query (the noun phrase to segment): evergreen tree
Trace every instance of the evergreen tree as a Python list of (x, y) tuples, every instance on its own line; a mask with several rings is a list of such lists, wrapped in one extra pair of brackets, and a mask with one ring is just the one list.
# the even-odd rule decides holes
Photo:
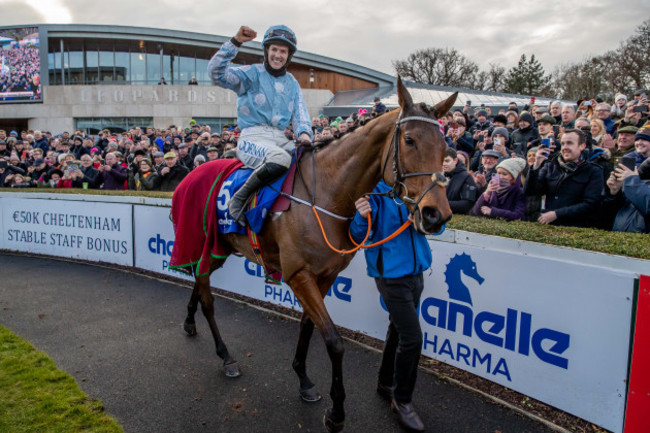
[(506, 92), (529, 95), (541, 95), (548, 91), (548, 85), (551, 81), (551, 77), (545, 75), (544, 69), (540, 62), (536, 59), (534, 54), (527, 60), (526, 55), (522, 54), (517, 66), (513, 67), (508, 72), (505, 79), (505, 88)]

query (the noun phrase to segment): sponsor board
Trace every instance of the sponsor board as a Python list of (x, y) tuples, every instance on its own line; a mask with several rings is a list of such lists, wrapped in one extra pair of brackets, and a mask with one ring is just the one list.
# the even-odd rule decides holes
[(134, 232), (135, 266), (139, 268), (176, 277), (192, 280), (193, 278), (184, 273), (168, 269), (174, 242), (174, 235), (173, 226), (170, 219), (170, 207), (134, 205)]
[(72, 258), (105, 262), (133, 266), (132, 224), (131, 205), (125, 204), (54, 200), (40, 200), (2, 197), (2, 248), (12, 250)]
[(621, 431), (624, 411), (634, 280), (632, 275), (603, 268), (578, 265), (545, 258), (524, 256), (464, 245), (431, 241), (434, 262), (433, 271), (425, 279), (425, 287), (420, 305), (420, 315), (424, 337), (423, 354), (468, 371), (540, 400), (614, 431)]

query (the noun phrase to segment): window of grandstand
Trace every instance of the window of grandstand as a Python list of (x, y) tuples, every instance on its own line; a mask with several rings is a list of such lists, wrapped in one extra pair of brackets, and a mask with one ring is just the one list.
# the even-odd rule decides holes
[(113, 132), (123, 132), (139, 126), (144, 130), (148, 126), (153, 124), (153, 117), (119, 117), (117, 118), (104, 117), (100, 118), (75, 118), (75, 129), (80, 131), (84, 130), (88, 133), (93, 135), (104, 129), (108, 129)]

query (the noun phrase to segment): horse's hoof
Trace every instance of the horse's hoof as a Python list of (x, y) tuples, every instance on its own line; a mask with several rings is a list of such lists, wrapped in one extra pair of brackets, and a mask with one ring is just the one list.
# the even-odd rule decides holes
[(225, 376), (231, 378), (235, 378), (241, 376), (241, 372), (238, 366), (238, 362), (232, 362), (234, 363), (224, 365)]
[(183, 328), (187, 333), (189, 336), (193, 336), (197, 335), (196, 323), (192, 323), (184, 322), (183, 327)]
[(342, 431), (344, 427), (344, 420), (343, 420), (339, 422), (334, 421), (331, 417), (331, 410), (332, 409), (328, 410), (323, 419), (324, 424), (326, 428), (329, 433), (337, 433)]
[(300, 396), (303, 401), (310, 403), (314, 403), (319, 401), (322, 399), (322, 395), (317, 391), (315, 386), (310, 387), (312, 388), (306, 389), (300, 389)]

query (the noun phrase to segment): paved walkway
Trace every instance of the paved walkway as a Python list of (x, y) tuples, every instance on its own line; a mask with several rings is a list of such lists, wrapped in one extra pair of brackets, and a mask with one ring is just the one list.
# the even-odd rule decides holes
[[(216, 299), (217, 322), (232, 354), (239, 360), (244, 376), (230, 380), (222, 374), (207, 324), (199, 311), (197, 315), (198, 335), (190, 339), (181, 328), (190, 292), (187, 288), (120, 271), (60, 261), (0, 254), (0, 323), (48, 354), (60, 367), (74, 376), (85, 393), (104, 402), (105, 410), (116, 418), (127, 433), (256, 432), (323, 432), (322, 416), (330, 404), (329, 396), (313, 405), (303, 404), (298, 395), (298, 380), (290, 366), (299, 329), (296, 322), (221, 298)], [(421, 371), (416, 389), (415, 404), (430, 432), (512, 433), (549, 432), (548, 428), (459, 387), (447, 383)], [(346, 432), (397, 432), (401, 430), (388, 405), (373, 391), (380, 354), (346, 341), (344, 364), (346, 392)], [(331, 366), (321, 337), (315, 332), (308, 360), (308, 372), (323, 394), (328, 394)]]

